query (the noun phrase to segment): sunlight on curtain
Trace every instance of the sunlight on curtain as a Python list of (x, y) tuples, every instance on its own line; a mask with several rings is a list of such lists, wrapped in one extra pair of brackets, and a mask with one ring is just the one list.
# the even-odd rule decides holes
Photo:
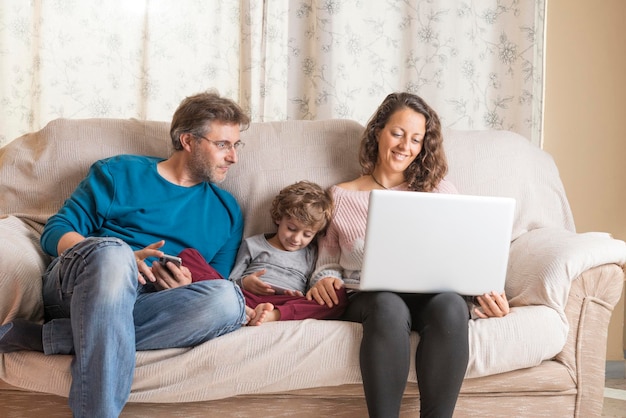
[(290, 56), (289, 80), (297, 80), (290, 89), (289, 117), (304, 118), (348, 117), (362, 121), (367, 120), (377, 105), (390, 91), (405, 90), (421, 95), (439, 112), (445, 126), (461, 129), (506, 129), (515, 131), (538, 143), (542, 126), (544, 1), (405, 1), (380, 2), (365, 8), (363, 2), (337, 1), (315, 2), (300, 2), (298, 8), (291, 11)]
[(239, 1), (171, 0), (37, 0), (27, 1), (0, 0), (0, 145), (24, 133), (39, 129), (54, 118), (116, 117), (168, 120), (184, 96), (212, 88), (240, 102), (256, 120), (351, 118), (364, 124), (381, 100), (392, 91), (405, 90), (420, 94), (439, 112), (445, 127), (460, 129), (507, 129), (520, 133), (539, 145), (541, 136), (543, 100), (543, 49), (545, 0), (524, 1), (514, 0), (391, 0), (376, 2), (361, 0), (243, 0)]

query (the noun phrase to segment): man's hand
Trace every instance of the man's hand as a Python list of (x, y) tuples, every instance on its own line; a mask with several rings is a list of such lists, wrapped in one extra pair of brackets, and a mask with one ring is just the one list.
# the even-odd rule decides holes
[(325, 304), (330, 308), (331, 308), (339, 303), (339, 300), (336, 291), (343, 287), (343, 283), (339, 278), (326, 277), (321, 279), (307, 292), (306, 297), (309, 300), (315, 299), (321, 306)]
[(192, 275), (189, 269), (184, 266), (179, 267), (170, 261), (168, 261), (165, 266), (161, 265), (158, 261), (152, 264), (152, 272), (157, 280), (154, 283), (155, 287), (160, 291), (162, 290), (171, 289), (192, 283)]
[(85, 239), (83, 236), (76, 232), (68, 232), (62, 235), (57, 244), (57, 252), (59, 256), (67, 249), (72, 247), (78, 243)]
[(144, 285), (147, 283), (146, 279), (151, 282), (156, 282), (156, 278), (152, 271), (152, 269), (145, 263), (145, 259), (152, 257), (161, 257), (164, 253), (158, 249), (165, 245), (165, 241), (161, 240), (146, 247), (140, 250), (134, 251), (135, 256), (137, 264), (138, 272), (138, 280), (140, 284)]

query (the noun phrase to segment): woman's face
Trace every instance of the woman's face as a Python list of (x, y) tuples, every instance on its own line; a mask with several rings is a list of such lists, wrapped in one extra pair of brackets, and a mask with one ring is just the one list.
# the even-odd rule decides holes
[(424, 137), (426, 132), (426, 120), (425, 116), (409, 108), (405, 107), (392, 114), (387, 123), (378, 134), (378, 158), (377, 165), (381, 165), (383, 169), (391, 170), (397, 172), (404, 172), (409, 165), (413, 162), (422, 149)]

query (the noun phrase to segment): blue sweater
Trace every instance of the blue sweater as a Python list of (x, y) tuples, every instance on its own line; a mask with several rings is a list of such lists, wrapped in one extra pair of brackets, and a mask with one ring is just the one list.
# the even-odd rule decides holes
[(166, 241), (161, 250), (168, 254), (176, 255), (185, 248), (196, 248), (223, 277), (228, 277), (233, 265), (243, 233), (243, 219), (240, 207), (232, 195), (207, 181), (191, 187), (183, 187), (171, 183), (158, 174), (156, 165), (162, 158), (122, 155), (98, 161), (92, 165), (88, 174), (58, 212), (48, 220), (41, 237), (42, 248), (51, 255), (57, 256), (57, 243), (65, 233), (74, 231), (86, 237), (118, 237), (137, 250), (162, 239)]

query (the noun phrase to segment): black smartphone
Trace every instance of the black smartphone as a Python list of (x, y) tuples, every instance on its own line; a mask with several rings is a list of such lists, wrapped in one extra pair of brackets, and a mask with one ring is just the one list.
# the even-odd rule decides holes
[(163, 266), (166, 267), (166, 262), (171, 262), (175, 264), (176, 266), (180, 268), (182, 264), (182, 260), (180, 257), (164, 254), (163, 256), (159, 258), (158, 262)]
[(284, 295), (286, 291), (293, 291), (293, 289), (289, 289), (278, 286), (271, 284), (270, 283), (271, 288), (275, 290), (275, 295)]

